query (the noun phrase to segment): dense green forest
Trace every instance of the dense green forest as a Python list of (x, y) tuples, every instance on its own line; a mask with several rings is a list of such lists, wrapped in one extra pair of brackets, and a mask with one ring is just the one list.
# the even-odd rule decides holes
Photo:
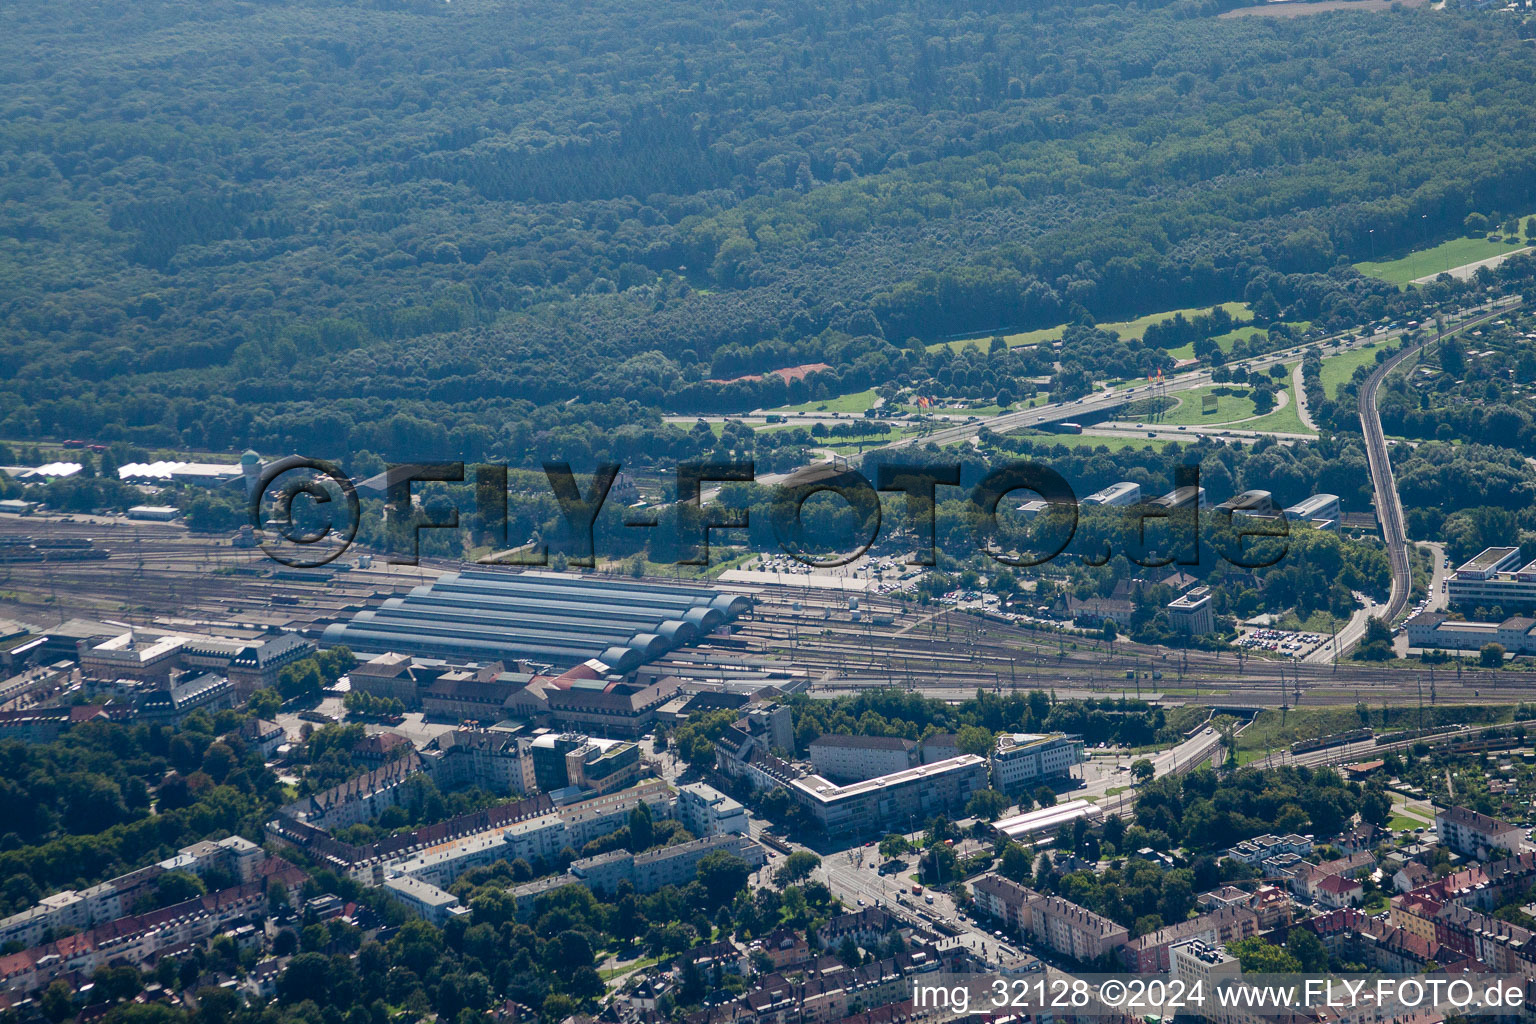
[[(660, 426), (656, 411), (739, 408), (937, 375), (922, 341), (1243, 299), (1263, 315), (1341, 327), (1418, 302), (1342, 263), (1460, 232), (1471, 212), (1496, 229), (1536, 205), (1529, 111), (1536, 103), (1536, 60), (1514, 21), (1445, 10), (1218, 20), (1213, 0), (1085, 5), (799, 3), (779, 12), (733, 2), (643, 11), (605, 0), (572, 5), (400, 2), (108, 1), (15, 9), (0, 70), (0, 282), (0, 435), (12, 440), (69, 436), (210, 448), (367, 450), (390, 457), (670, 457), (691, 443), (686, 431)], [(1167, 358), (1155, 344), (1125, 343), (1091, 359), (1143, 373)], [(962, 388), (1010, 384), (1043, 368), (1022, 354)], [(804, 381), (717, 381), (813, 361), (831, 368)]]

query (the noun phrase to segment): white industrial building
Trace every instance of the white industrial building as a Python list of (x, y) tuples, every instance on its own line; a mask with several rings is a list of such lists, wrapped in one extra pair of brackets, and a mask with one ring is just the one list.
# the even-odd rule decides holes
[(1086, 800), (1073, 800), (1053, 806), (1003, 818), (992, 823), (992, 828), (1000, 834), (1014, 840), (1031, 840), (1037, 837), (1055, 834), (1061, 827), (1071, 825), (1079, 819), (1085, 819), (1092, 823), (1102, 814), (1094, 804)]

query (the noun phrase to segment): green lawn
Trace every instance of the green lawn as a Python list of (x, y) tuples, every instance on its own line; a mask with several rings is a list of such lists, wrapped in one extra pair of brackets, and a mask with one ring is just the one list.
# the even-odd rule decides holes
[(1311, 435), (1315, 434), (1301, 421), (1297, 408), (1298, 400), (1294, 383), (1290, 375), (1294, 373), (1295, 363), (1286, 363), (1289, 399), (1285, 408), (1277, 410), (1259, 419), (1233, 424), (1236, 429)]
[(791, 414), (797, 412), (824, 412), (860, 413), (874, 405), (877, 395), (873, 388), (862, 391), (825, 400), (814, 401), (772, 409), (767, 412), (783, 414)]
[[(893, 427), (884, 432), (866, 434), (851, 438), (829, 436), (823, 437), (812, 436), (812, 443), (815, 447), (836, 450), (855, 448), (861, 443), (867, 446), (886, 443), (916, 432), (916, 428), (904, 425)], [(814, 423), (789, 423), (758, 427), (758, 432), (773, 433), (801, 429), (811, 432)]]
[[(1100, 323), (1098, 327), (1117, 333), (1123, 338), (1140, 339), (1150, 325), (1182, 313), (1187, 317), (1206, 312), (1211, 306), (1152, 313), (1129, 321)], [(1010, 348), (1037, 344), (1059, 340), (1068, 325), (1062, 324), (1054, 327), (1004, 335), (1005, 341)], [(984, 351), (990, 346), (990, 336), (939, 343), (929, 346), (930, 350), (946, 346), (957, 352), (972, 343)], [(1229, 302), (1221, 304), (1234, 319), (1242, 319), (1251, 315), (1247, 305), (1241, 302)], [(1177, 354), (1179, 350), (1171, 350), (1175, 358), (1189, 358)]]
[(1329, 398), (1337, 397), (1338, 388), (1350, 381), (1355, 371), (1361, 365), (1375, 365), (1379, 343), (1373, 343), (1360, 349), (1329, 357), (1323, 359), (1320, 374), (1320, 378), (1324, 393)]
[(1365, 261), (1354, 265), (1362, 274), (1400, 285), (1406, 285), (1417, 278), (1439, 273), (1525, 247), (1521, 242), (1489, 242), (1484, 237), (1450, 239), (1429, 249), (1417, 251), (1397, 260), (1378, 262)]
[(1243, 393), (1217, 395), (1217, 407), (1212, 413), (1204, 412), (1204, 397), (1214, 393), (1217, 388), (1232, 390), (1231, 385), (1218, 385), (1177, 393), (1173, 397), (1180, 399), (1180, 405), (1164, 414), (1156, 421), (1161, 424), (1182, 425), (1210, 425), (1230, 423), (1236, 420), (1249, 418), (1255, 415), (1254, 403), (1247, 395), (1246, 389), (1241, 389)]
[(1048, 433), (1025, 430), (1009, 434), (1022, 434), (1035, 443), (1060, 444), (1069, 448), (1096, 448), (1101, 446), (1112, 452), (1145, 447), (1159, 449), (1172, 441), (1168, 440), (1139, 437), (1115, 437)]
[(1327, 634), (1331, 633), (1336, 626), (1341, 627), (1348, 621), (1347, 617), (1337, 619), (1325, 610), (1318, 609), (1313, 611), (1305, 620), (1299, 619), (1293, 611), (1286, 614), (1275, 624), (1275, 628), (1294, 631)]

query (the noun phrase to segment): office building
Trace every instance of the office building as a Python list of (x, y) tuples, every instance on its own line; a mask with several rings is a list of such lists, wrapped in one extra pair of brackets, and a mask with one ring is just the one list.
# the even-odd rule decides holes
[(1536, 619), (1528, 616), (1511, 616), (1499, 622), (1454, 619), (1442, 612), (1422, 612), (1407, 621), (1406, 630), (1410, 647), (1448, 651), (1475, 652), (1488, 643), (1497, 643), (1513, 654), (1536, 654)]
[(1446, 581), (1447, 599), (1451, 605), (1465, 609), (1484, 608), (1500, 608), (1505, 612), (1536, 611), (1536, 560), (1520, 566), (1520, 552), (1518, 547), (1489, 547), (1457, 568)]
[(1229, 514), (1237, 513), (1255, 516), (1267, 516), (1275, 514), (1276, 508), (1271, 491), (1251, 489), (1235, 495), (1216, 506), (1216, 511)]
[(174, 634), (143, 638), (131, 630), (107, 639), (95, 642), (88, 641), (81, 643), (78, 655), (82, 675), (87, 679), (110, 681), (126, 679), (168, 682), (172, 672), (182, 666), (182, 648), (189, 638)]
[(1141, 499), (1141, 486), (1133, 482), (1122, 481), (1082, 498), (1081, 504), (1087, 506), (1125, 507), (1137, 504)]
[(990, 756), (992, 788), (1011, 795), (1031, 790), (1046, 778), (1069, 775), (1072, 767), (1081, 762), (1083, 745), (1079, 737), (1058, 733), (1049, 735), (1033, 734), (1001, 734)]
[(843, 786), (815, 774), (785, 780), (790, 797), (807, 810), (816, 824), (829, 835), (871, 835), (899, 827), (907, 831), (939, 814), (953, 814), (963, 809), (973, 794), (988, 787), (988, 763), (976, 755), (963, 755), (949, 760), (916, 767)]
[(604, 793), (620, 788), (638, 776), (641, 764), (639, 748), (635, 743), (606, 739), (597, 739), (573, 733), (556, 734), (550, 733), (534, 738), (528, 746), (535, 783), (541, 791), (555, 792), (572, 787)]
[(1342, 514), (1340, 499), (1336, 494), (1316, 494), (1284, 509), (1284, 514), (1289, 521), (1307, 523), (1315, 528), (1326, 529), (1335, 529)]
[(244, 644), (229, 660), (224, 672), (235, 689), (236, 700), (244, 702), (258, 689), (275, 689), (282, 669), (317, 652), (315, 643), (297, 634), (283, 633)]
[(1199, 983), (1204, 993), (1211, 993), (1219, 984), (1241, 981), (1242, 973), (1239, 961), (1221, 947), (1198, 937), (1173, 943), (1169, 948), (1170, 972), (1172, 979), (1182, 981), (1189, 990)]
[(1152, 500), (1149, 505), (1168, 511), (1178, 511), (1196, 509), (1202, 510), (1208, 508), (1208, 500), (1205, 488), (1191, 485), (1177, 488), (1158, 498)]
[(233, 707), (236, 702), (234, 688), (226, 677), (217, 674), (186, 671), (177, 673), (164, 685), (142, 693), (137, 708), (138, 718), (151, 722), (178, 724), (195, 710), (204, 710), (210, 713)]
[(1209, 587), (1199, 586), (1174, 599), (1166, 607), (1170, 623), (1176, 631), (1188, 635), (1205, 635), (1214, 631), (1215, 622), (1212, 593)]

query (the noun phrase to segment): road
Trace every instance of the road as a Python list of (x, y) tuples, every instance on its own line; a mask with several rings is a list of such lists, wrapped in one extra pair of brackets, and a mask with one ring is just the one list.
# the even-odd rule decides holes
[[(1088, 414), (1106, 411), (1132, 400), (1207, 386), (1213, 383), (1208, 367), (1171, 376), (1158, 385), (1139, 384), (1132, 387), (1098, 392), (1074, 401), (1055, 403), (1004, 414), (977, 422), (936, 430), (924, 435), (899, 439), (871, 451), (892, 450), (916, 444), (934, 443), (940, 445), (967, 442), (985, 428), (997, 433), (1061, 420), (1063, 413)], [(1252, 372), (1301, 357), (1307, 348), (1325, 343), (1326, 338), (1240, 361)], [(1339, 354), (1370, 343), (1392, 339), (1403, 331), (1390, 331), (1371, 335), (1363, 334), (1340, 344), (1328, 354)]]
[[(1379, 364), (1358, 391), (1358, 408), (1366, 446), (1378, 519), (1381, 523), (1392, 575), (1390, 598), (1378, 616), (1389, 622), (1395, 620), (1406, 608), (1412, 584), (1411, 569), (1402, 509), (1392, 470), (1388, 448), (1377, 408), (1377, 397), (1382, 382), (1400, 364), (1429, 342), (1427, 338), (1422, 342), (1408, 347)], [(1368, 621), (1368, 615), (1357, 612), (1331, 645), (1340, 653), (1347, 653), (1363, 638)], [(1491, 311), (1461, 323), (1455, 330), (1460, 331), (1503, 315), (1522, 302), (1518, 296), (1512, 302), (1495, 305)]]

